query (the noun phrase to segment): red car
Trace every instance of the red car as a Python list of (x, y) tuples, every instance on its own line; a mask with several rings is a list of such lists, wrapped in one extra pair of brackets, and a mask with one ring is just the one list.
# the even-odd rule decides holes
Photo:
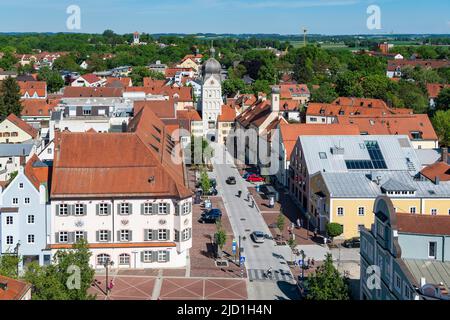
[(246, 180), (249, 182), (262, 182), (266, 180), (264, 178), (259, 176), (255, 174), (252, 174), (248, 176)]

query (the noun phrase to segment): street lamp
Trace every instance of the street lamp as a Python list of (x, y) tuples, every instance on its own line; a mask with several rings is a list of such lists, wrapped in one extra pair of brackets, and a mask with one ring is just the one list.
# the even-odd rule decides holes
[(105, 259), (103, 266), (105, 267), (106, 271), (106, 283), (105, 281), (106, 292), (107, 296), (109, 294), (109, 290), (110, 290), (108, 282), (108, 268), (109, 266), (113, 266), (114, 262), (110, 260), (109, 256), (108, 258)]

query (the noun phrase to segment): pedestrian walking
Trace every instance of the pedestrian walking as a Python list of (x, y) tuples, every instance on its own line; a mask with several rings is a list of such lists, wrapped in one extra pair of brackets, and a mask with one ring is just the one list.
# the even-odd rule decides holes
[(311, 265), (314, 266), (315, 262), (313, 257), (311, 260)]
[(315, 228), (314, 231), (314, 238), (318, 237), (317, 236), (317, 228)]
[(242, 192), (240, 189), (238, 192), (238, 196), (240, 199)]

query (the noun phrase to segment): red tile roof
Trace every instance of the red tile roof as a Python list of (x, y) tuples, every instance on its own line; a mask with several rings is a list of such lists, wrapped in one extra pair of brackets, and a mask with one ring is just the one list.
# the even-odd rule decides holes
[(128, 87), (132, 85), (132, 81), (130, 77), (118, 77), (120, 78), (114, 77), (107, 77), (105, 86), (108, 87)]
[(38, 133), (38, 131), (27, 123), (18, 117), (14, 114), (10, 114), (6, 119), (8, 120), (21, 129), (32, 137), (33, 139), (37, 137)]
[(85, 74), (80, 76), (79, 78), (81, 78), (88, 82), (90, 84), (95, 83), (100, 81), (101, 79), (97, 76), (95, 74), (89, 73), (90, 74)]
[[(361, 98), (357, 100), (353, 100), (353, 104), (336, 104), (337, 102), (333, 104), (321, 103), (309, 103), (307, 108), (306, 115), (328, 116), (349, 115), (364, 115), (379, 116), (388, 114), (407, 113), (412, 113), (412, 109), (392, 109), (387, 106), (382, 100), (372, 99), (366, 99), (365, 101), (361, 101)], [(341, 101), (342, 102), (348, 102), (347, 100)]]
[(397, 213), (397, 226), (398, 232), (407, 233), (419, 234), (438, 235), (450, 235), (450, 215), (433, 215), (417, 214), (401, 213)]
[(54, 109), (60, 101), (59, 99), (22, 99), (21, 102), (23, 108), (21, 112), (21, 116), (30, 116), (28, 117), (37, 116), (35, 117), (44, 116), (50, 116), (50, 111), (53, 111)]
[(358, 126), (361, 133), (366, 133), (372, 135), (408, 135), (412, 141), (413, 139), (412, 132), (422, 132), (422, 140), (439, 140), (427, 114), (386, 114), (388, 115), (376, 116), (357, 115), (353, 116), (338, 116), (337, 118), (339, 123), (344, 124), (354, 124)]
[(194, 70), (191, 68), (167, 68), (165, 71), (165, 77), (167, 78), (171, 78), (175, 77), (176, 73), (180, 71), (186, 71), (190, 72)]
[(167, 81), (165, 80), (161, 80), (153, 79), (148, 77), (144, 77), (143, 80), (143, 86), (146, 87), (150, 87), (161, 88), (165, 85)]
[(345, 106), (371, 108), (388, 109), (387, 105), (383, 100), (379, 99), (366, 98), (346, 97), (340, 97), (336, 99), (330, 104)]
[(180, 110), (176, 111), (177, 119), (186, 119), (192, 121), (202, 121), (202, 119), (198, 111), (193, 109), (190, 109), (186, 110)]
[(144, 108), (148, 108), (154, 112), (160, 119), (167, 119), (176, 118), (175, 104), (174, 100), (147, 100), (143, 101), (134, 101), (134, 114), (136, 114)]
[(359, 128), (355, 125), (331, 124), (313, 124), (297, 123), (293, 124), (287, 123), (280, 123), (280, 134), (287, 153), (287, 158), (289, 159), (299, 136), (322, 135), (359, 135)]
[(258, 127), (264, 122), (271, 113), (271, 102), (267, 100), (258, 100), (256, 103), (249, 107), (243, 112), (236, 117), (236, 121), (245, 128), (247, 128), (251, 125)]
[(43, 184), (48, 184), (49, 180), (50, 170), (48, 166), (35, 166), (35, 162), (36, 163), (41, 161), (35, 153), (27, 162), (24, 170), (25, 174), (30, 181), (37, 190), (39, 190), (40, 185)]
[(446, 60), (440, 60), (424, 59), (404, 60), (399, 59), (401, 60), (388, 60), (388, 64), (387, 69), (389, 71), (394, 71), (398, 68), (401, 68), (400, 69), (405, 66), (410, 66), (415, 67), (419, 66), (425, 68), (437, 69), (450, 66), (450, 61)]
[(221, 113), (218, 118), (218, 122), (234, 122), (236, 118), (237, 113), (235, 108), (233, 106), (227, 105), (222, 105), (221, 109), (222, 107)]
[(45, 81), (17, 81), (18, 84), (20, 88), (20, 92), (21, 96), (25, 96), (26, 92), (30, 97), (34, 97), (35, 92), (39, 98), (45, 98), (47, 94), (47, 85)]
[(176, 148), (164, 124), (149, 108), (142, 108), (130, 122), (129, 126), (131, 133), (58, 133), (55, 138), (55, 153), (51, 191), (51, 198), (116, 197), (128, 197), (185, 198), (191, 196), (191, 191), (185, 186), (185, 176), (183, 164), (172, 161), (172, 153)]
[(450, 84), (429, 83), (428, 83), (427, 86), (428, 95), (430, 98), (434, 98), (438, 97), (439, 94), (442, 89), (446, 88), (450, 88)]
[(440, 181), (450, 181), (450, 165), (447, 164), (443, 162), (437, 162), (433, 164), (422, 169), (421, 174), (435, 183), (436, 177), (439, 177)]
[(0, 275), (0, 283), (4, 284), (8, 284), (6, 290), (0, 287), (0, 300), (21, 300), (30, 289), (31, 291), (31, 285), (25, 282), (17, 280), (7, 277)]
[(281, 84), (279, 85), (280, 91), (280, 95), (281, 99), (292, 99), (293, 97), (306, 95), (310, 95), (310, 92), (306, 84)]
[(162, 95), (170, 98), (171, 99), (177, 99), (181, 102), (193, 102), (192, 91), (192, 87), (179, 87), (163, 86), (159, 87), (155, 86), (149, 87), (142, 86), (144, 87), (129, 87), (125, 88), (125, 92), (143, 92), (148, 95)]
[(103, 97), (122, 97), (123, 93), (123, 88), (103, 87), (94, 88), (90, 87), (69, 87), (64, 88), (63, 98), (72, 98)]

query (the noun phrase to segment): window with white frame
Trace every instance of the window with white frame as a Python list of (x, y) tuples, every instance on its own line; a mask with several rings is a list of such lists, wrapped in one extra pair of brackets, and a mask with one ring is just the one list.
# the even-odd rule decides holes
[(416, 207), (410, 207), (410, 214), (416, 214), (416, 209), (417, 211)]
[(120, 214), (122, 215), (126, 215), (130, 214), (130, 204), (128, 203), (121, 203), (120, 206)]
[(344, 214), (344, 208), (342, 207), (338, 207), (337, 210), (337, 215), (339, 216), (343, 216)]
[(431, 210), (431, 215), (437, 215), (437, 209), (433, 208)]
[(68, 208), (68, 204), (60, 204), (59, 207), (59, 215), (63, 216), (67, 216), (69, 212)]
[(143, 208), (144, 211), (143, 214), (152, 214), (153, 212), (153, 204), (151, 203), (144, 203)]
[(82, 231), (75, 231), (75, 236), (74, 234), (75, 240), (75, 242), (77, 242), (82, 239), (84, 239), (84, 232)]
[(167, 261), (168, 253), (167, 251), (158, 251), (158, 262), (165, 262)]
[(183, 209), (183, 214), (186, 215), (191, 213), (192, 207), (192, 203), (190, 202), (186, 202), (185, 204), (184, 202)]
[(59, 234), (59, 242), (62, 243), (67, 243), (68, 241), (68, 232), (64, 231), (60, 231)]
[(365, 212), (365, 208), (363, 207), (358, 207), (358, 215), (360, 216), (364, 216)]
[(158, 239), (159, 241), (168, 240), (168, 230), (166, 229), (159, 229), (158, 232)]
[(33, 215), (28, 215), (27, 218), (27, 223), (30, 224), (34, 224), (35, 222), (35, 216)]
[(6, 224), (8, 225), (12, 225), (13, 223), (13, 216), (7, 216), (6, 219)]
[(25, 198), (24, 199), (24, 203), (26, 204), (30, 204), (30, 199), (31, 198), (27, 197)]
[(12, 245), (14, 241), (13, 240), (13, 236), (6, 236), (6, 244), (11, 245)]
[(182, 232), (182, 241), (186, 241), (190, 239), (191, 231), (191, 229), (187, 228), (189, 229), (184, 229)]
[(167, 214), (168, 212), (168, 204), (166, 203), (159, 203), (158, 208), (158, 213), (161, 214)]
[(130, 263), (130, 255), (125, 253), (119, 255), (119, 264), (122, 265), (129, 265)]
[(110, 261), (110, 255), (102, 253), (102, 254), (97, 255), (97, 265), (103, 265), (108, 262)]
[(437, 242), (429, 242), (428, 249), (428, 257), (431, 259), (436, 259), (437, 253)]
[(130, 241), (130, 230), (120, 230), (120, 241)]
[(104, 203), (100, 203), (99, 206), (99, 215), (108, 215), (108, 204)]
[(28, 244), (34, 244), (35, 242), (35, 236), (34, 234), (30, 234), (27, 236), (27, 240)]
[(75, 204), (75, 215), (84, 215), (84, 205), (82, 204)]
[(108, 237), (109, 233), (108, 230), (99, 230), (99, 241), (104, 242), (105, 242), (109, 240), (108, 238), (110, 237)]
[(152, 251), (144, 251), (143, 254), (143, 262), (152, 262)]
[(12, 204), (15, 205), (17, 205), (19, 202), (18, 198), (13, 198), (12, 200)]

